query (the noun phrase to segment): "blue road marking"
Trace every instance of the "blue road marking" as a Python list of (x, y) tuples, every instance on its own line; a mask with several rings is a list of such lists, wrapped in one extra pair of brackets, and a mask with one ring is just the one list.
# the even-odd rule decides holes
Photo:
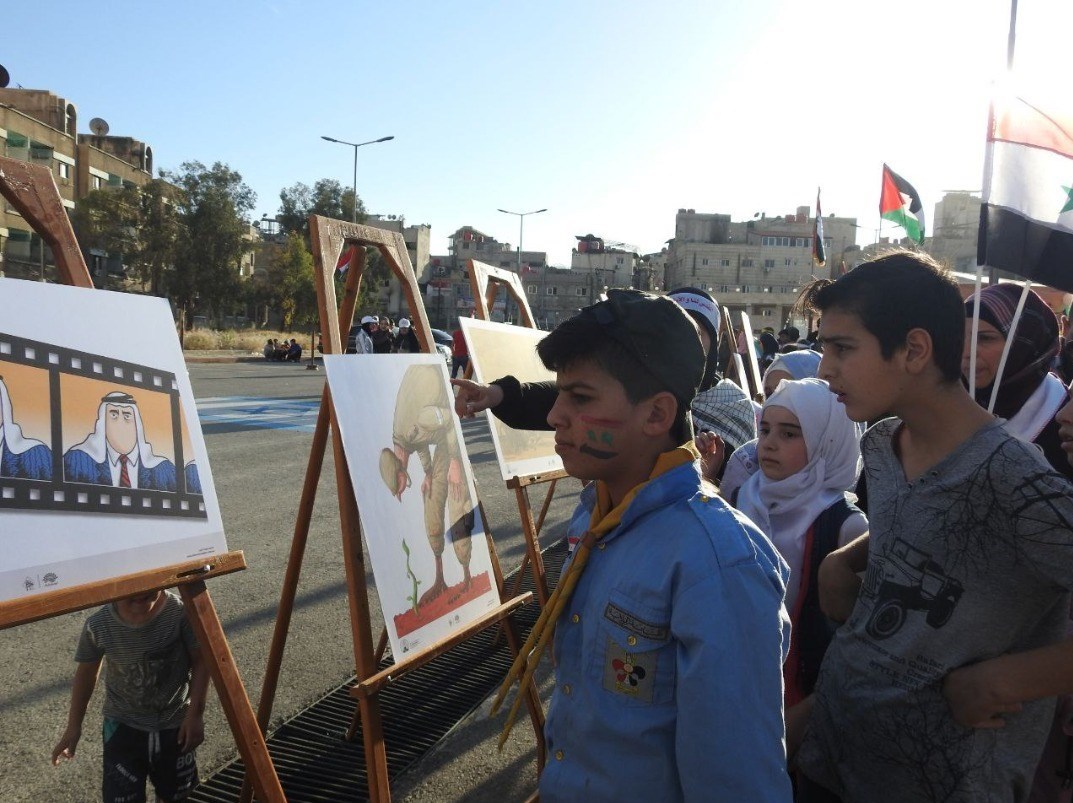
[(229, 396), (197, 399), (198, 414), (203, 427), (210, 431), (220, 428), (279, 429), (304, 432), (314, 432), (319, 409), (320, 397), (302, 399), (255, 396)]

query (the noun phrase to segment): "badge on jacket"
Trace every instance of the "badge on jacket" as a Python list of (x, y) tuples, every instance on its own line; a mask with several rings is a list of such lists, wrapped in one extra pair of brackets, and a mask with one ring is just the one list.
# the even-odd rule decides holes
[(603, 686), (609, 691), (646, 702), (651, 702), (658, 661), (658, 650), (646, 652), (631, 652), (609, 638), (604, 661)]

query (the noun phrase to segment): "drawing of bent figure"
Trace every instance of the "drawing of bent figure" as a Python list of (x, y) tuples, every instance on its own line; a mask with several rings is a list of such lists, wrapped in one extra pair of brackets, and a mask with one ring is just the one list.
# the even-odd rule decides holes
[(126, 392), (117, 391), (106, 394), (101, 400), (95, 427), (85, 440), (67, 450), (64, 456), (64, 472), (66, 481), (163, 491), (176, 491), (176, 471), (172, 462), (154, 453), (151, 444), (146, 441), (142, 419), (135, 398)]
[(393, 423), (393, 448), (383, 448), (380, 458), (380, 472), (387, 488), (400, 502), (411, 481), (407, 468), (410, 455), (416, 451), (425, 475), (421, 485), (426, 533), (435, 558), (436, 576), (434, 583), (420, 598), (419, 606), (439, 597), (447, 588), (444, 578), (442, 558), (445, 546), (445, 503), (454, 552), (465, 573), (461, 590), (468, 590), (470, 583), (471, 534), (474, 526), (474, 514), (462, 468), (460, 445), (456, 437), (453, 404), (437, 365), (416, 365), (408, 368), (399, 387)]
[(0, 476), (21, 479), (52, 480), (52, 453), (50, 448), (41, 441), (23, 436), (21, 428), (14, 420), (13, 409), (8, 390), (2, 376), (0, 376)]

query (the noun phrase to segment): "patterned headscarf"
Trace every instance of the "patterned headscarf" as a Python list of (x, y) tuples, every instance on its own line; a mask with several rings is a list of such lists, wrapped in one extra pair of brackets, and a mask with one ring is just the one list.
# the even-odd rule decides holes
[[(1020, 317), (1000, 383), (994, 414), (1008, 419), (1015, 415), (1043, 381), (1060, 347), (1058, 322), (1054, 313), (1039, 295), (1030, 290)], [(1017, 284), (1008, 283), (989, 286), (981, 291), (980, 320), (987, 322), (1009, 339), (1012, 321), (1023, 287)], [(991, 401), (992, 385), (975, 390), (976, 401), (986, 409)], [(971, 297), (965, 301), (967, 317), (974, 314), (975, 298)]]

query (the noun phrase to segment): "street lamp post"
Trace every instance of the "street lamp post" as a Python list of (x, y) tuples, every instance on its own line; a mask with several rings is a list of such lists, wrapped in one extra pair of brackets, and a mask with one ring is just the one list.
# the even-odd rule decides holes
[(519, 216), (519, 238), (517, 262), (517, 271), (520, 276), (521, 270), (521, 264), (524, 227), (524, 216), (546, 212), (546, 208), (536, 210), (527, 212), (514, 212), (500, 208), (496, 211), (512, 215)]
[(338, 144), (343, 144), (354, 148), (353, 175), (353, 199), (352, 222), (357, 223), (357, 196), (356, 189), (357, 167), (357, 149), (361, 146), (389, 141), (394, 139), (394, 135), (383, 137), (377, 139), (359, 143), (354, 143), (337, 139), (332, 137), (322, 135), (321, 139)]

